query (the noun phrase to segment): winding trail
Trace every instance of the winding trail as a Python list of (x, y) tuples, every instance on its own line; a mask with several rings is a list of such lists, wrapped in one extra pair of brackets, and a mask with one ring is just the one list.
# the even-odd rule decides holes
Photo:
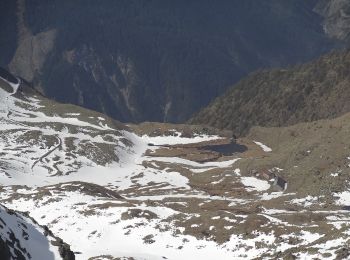
[(60, 147), (61, 147), (62, 143), (62, 139), (60, 137), (56, 136), (55, 137), (57, 138), (58, 142), (59, 143), (50, 150), (43, 155), (32, 164), (31, 169), (33, 172), (33, 169), (36, 165), (37, 163), (42, 162), (42, 160), (53, 152)]

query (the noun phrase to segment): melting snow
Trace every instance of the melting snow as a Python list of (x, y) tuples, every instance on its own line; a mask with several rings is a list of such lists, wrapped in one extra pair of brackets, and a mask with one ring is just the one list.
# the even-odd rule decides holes
[(271, 148), (267, 146), (260, 142), (256, 141), (254, 141), (254, 143), (260, 146), (263, 150), (263, 151), (267, 152), (271, 152), (273, 150)]
[(334, 194), (335, 197), (338, 197), (338, 199), (336, 203), (339, 205), (343, 205), (348, 206), (350, 205), (350, 191), (345, 191), (343, 192)]
[(143, 135), (142, 138), (145, 142), (150, 143), (154, 145), (166, 145), (185, 144), (196, 143), (200, 142), (213, 140), (222, 139), (221, 137), (213, 135), (209, 136), (210, 135), (199, 135), (189, 138), (185, 137), (181, 137), (181, 133), (177, 132), (174, 132), (174, 135), (168, 136), (161, 136), (151, 137), (147, 135)]
[(318, 203), (318, 197), (313, 197), (309, 195), (310, 196), (308, 196), (304, 198), (295, 199), (291, 200), (291, 203), (299, 205), (306, 207), (309, 207), (316, 203)]
[(264, 191), (269, 189), (270, 188), (270, 184), (267, 181), (258, 179), (254, 177), (241, 177), (241, 180), (242, 184), (248, 188), (247, 190), (254, 191)]

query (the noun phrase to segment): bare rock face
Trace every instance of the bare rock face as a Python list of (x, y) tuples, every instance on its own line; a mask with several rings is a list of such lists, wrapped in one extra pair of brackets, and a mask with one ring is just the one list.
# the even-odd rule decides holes
[(8, 260), (12, 259), (10, 257), (11, 255), (10, 250), (7, 245), (3, 240), (4, 239), (0, 238), (0, 258), (4, 260)]
[(14, 73), (22, 75), (22, 77), (28, 81), (32, 81), (36, 75), (40, 73), (43, 65), (46, 59), (48, 54), (53, 48), (56, 34), (56, 30), (49, 30), (49, 31), (38, 33), (40, 34), (34, 35), (28, 34), (19, 41), (19, 45), (13, 58), (9, 66)]
[(344, 40), (349, 41), (350, 39), (350, 2), (346, 0), (325, 0), (320, 2), (315, 8), (316, 11), (321, 14), (324, 18), (324, 30), (326, 34), (333, 38), (340, 40)]
[(17, 14), (18, 46), (12, 60), (9, 65), (10, 70), (14, 73), (22, 76), (25, 80), (29, 81), (33, 81), (35, 76), (40, 73), (47, 56), (54, 46), (56, 35), (56, 30), (54, 29), (41, 32), (34, 35), (26, 24), (24, 16), (25, 12), (25, 0), (18, 0), (17, 3)]

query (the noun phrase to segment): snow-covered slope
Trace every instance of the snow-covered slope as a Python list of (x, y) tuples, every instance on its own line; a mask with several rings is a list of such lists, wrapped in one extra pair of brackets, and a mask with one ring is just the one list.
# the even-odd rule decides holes
[[(23, 84), (23, 89), (19, 88), (19, 83), (15, 84), (0, 78), (0, 82), (3, 86), (0, 90), (0, 99), (4, 101), (0, 103), (0, 147), (1, 151), (0, 164), (0, 180), (2, 184), (11, 185), (21, 184), (31, 186), (41, 186), (71, 181), (81, 181), (90, 182), (102, 185), (108, 185), (125, 189), (132, 185), (130, 178), (144, 170), (142, 162), (148, 158), (142, 156), (149, 147), (149, 143), (160, 144), (169, 142), (175, 143), (194, 143), (207, 140), (217, 139), (219, 137), (202, 135), (194, 138), (168, 137), (150, 137), (146, 136), (140, 137), (126, 129), (122, 125), (99, 114), (72, 106), (55, 103), (33, 92)], [(149, 175), (155, 175), (154, 171), (150, 171)], [(74, 112), (65, 112), (70, 109)]]
[[(116, 150), (127, 152), (129, 144), (120, 131), (111, 128), (100, 118), (91, 117), (84, 121), (79, 118), (80, 113), (71, 114), (63, 112), (59, 117), (56, 113), (63, 107), (34, 93), (26, 93), (18, 90), (19, 85), (3, 81), (0, 90), (0, 97), (2, 101), (0, 107), (1, 132), (0, 137), (0, 142), (2, 153), (0, 166), (3, 170), (1, 176), (2, 183), (9, 184), (16, 184), (21, 183), (29, 185), (36, 185), (54, 183), (65, 176), (71, 176), (65, 178), (79, 179), (79, 169), (85, 166), (105, 165), (109, 163), (119, 162)], [(31, 91), (27, 87), (24, 91)]]
[[(163, 206), (149, 207), (143, 203), (149, 199), (141, 197), (153, 190), (156, 195), (174, 197), (192, 195), (199, 198), (206, 198), (202, 191), (191, 189), (188, 178), (178, 172), (156, 165), (169, 163), (183, 165), (184, 168), (203, 171), (231, 165), (236, 159), (221, 162), (201, 164), (179, 158), (146, 156), (146, 151), (152, 152), (157, 145), (172, 144), (188, 144), (220, 139), (218, 136), (198, 135), (192, 138), (181, 137), (175, 130), (173, 136), (151, 137), (146, 135), (138, 136), (117, 123), (99, 114), (70, 106), (70, 112), (66, 112), (67, 105), (59, 104), (45, 98), (30, 89), (19, 81), (15, 84), (0, 77), (0, 97), (3, 101), (0, 106), (1, 121), (0, 134), (1, 157), (0, 162), (0, 181), (2, 185), (2, 200), (10, 207), (30, 212), (40, 223), (50, 226), (54, 232), (65, 237), (77, 253), (78, 260), (101, 255), (123, 256), (132, 254), (159, 257), (163, 253), (169, 255), (166, 243), (170, 243), (174, 237), (171, 231), (165, 232), (168, 242), (163, 241), (158, 251), (154, 251), (142, 238), (138, 240), (131, 236), (125, 236), (123, 230), (130, 224), (149, 226), (143, 231), (133, 233), (138, 237), (145, 233), (159, 232), (159, 224), (176, 212)], [(144, 211), (155, 221), (141, 224), (138, 219), (128, 221), (125, 215), (129, 211), (136, 215), (149, 220)], [(116, 191), (126, 193), (132, 198), (127, 200), (118, 195)], [(93, 214), (87, 213), (95, 203), (98, 211)], [(136, 244), (140, 245), (139, 252), (131, 253)], [(117, 240), (121, 244), (120, 248), (113, 245)], [(123, 224), (116, 225), (124, 218)], [(173, 226), (169, 222), (168, 229)], [(192, 254), (191, 250), (185, 254)], [(199, 253), (206, 254), (206, 250)], [(108, 211), (109, 206), (113, 209)]]
[(53, 236), (51, 232), (46, 227), (44, 228), (40, 226), (29, 217), (15, 212), (1, 205), (0, 206), (0, 259), (4, 260), (17, 259), (39, 259), (52, 260), (56, 259), (73, 260), (75, 255), (69, 250), (69, 246), (65, 244), (59, 239)]
[[(222, 132), (203, 127), (158, 124), (154, 123), (126, 126), (98, 113), (67, 104), (60, 104), (47, 99), (27, 86), (23, 81), (0, 78), (0, 202), (11, 209), (29, 213), (39, 224), (48, 226), (52, 232), (70, 245), (78, 260), (128, 258), (136, 259), (239, 259), (296, 257), (301, 259), (324, 258), (333, 259), (347, 255), (346, 246), (350, 229), (346, 207), (348, 192), (339, 193), (341, 198), (331, 206), (324, 196), (308, 196), (304, 193), (290, 192), (283, 179), (284, 171), (274, 162), (280, 160), (275, 144), (266, 143), (262, 135), (250, 140), (240, 140), (246, 149), (239, 150), (228, 136)], [(36, 249), (34, 237), (25, 242), (29, 252)], [(265, 169), (251, 168), (258, 163), (264, 164)], [(38, 242), (41, 247), (47, 248), (47, 241)], [(9, 233), (5, 230), (1, 238), (6, 239)], [(219, 152), (212, 147), (225, 149), (225, 153)], [(51, 259), (42, 256), (33, 259)], [(60, 258), (53, 253), (52, 259)], [(227, 153), (226, 149), (232, 149), (232, 153)]]

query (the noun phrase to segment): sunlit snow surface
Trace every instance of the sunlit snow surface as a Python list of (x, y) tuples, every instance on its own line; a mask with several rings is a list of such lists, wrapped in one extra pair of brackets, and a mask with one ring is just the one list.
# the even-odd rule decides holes
[(9, 211), (1, 205), (0, 207), (0, 237), (5, 241), (9, 241), (13, 242), (13, 248), (10, 244), (10, 252), (12, 256), (15, 260), (16, 255), (15, 251), (21, 252), (22, 256), (26, 259), (43, 259), (47, 260), (62, 259), (59, 253), (59, 248), (52, 245), (51, 241), (55, 241), (57, 240), (49, 235), (47, 236), (44, 235), (44, 229), (36, 224), (30, 219), (26, 217)]

